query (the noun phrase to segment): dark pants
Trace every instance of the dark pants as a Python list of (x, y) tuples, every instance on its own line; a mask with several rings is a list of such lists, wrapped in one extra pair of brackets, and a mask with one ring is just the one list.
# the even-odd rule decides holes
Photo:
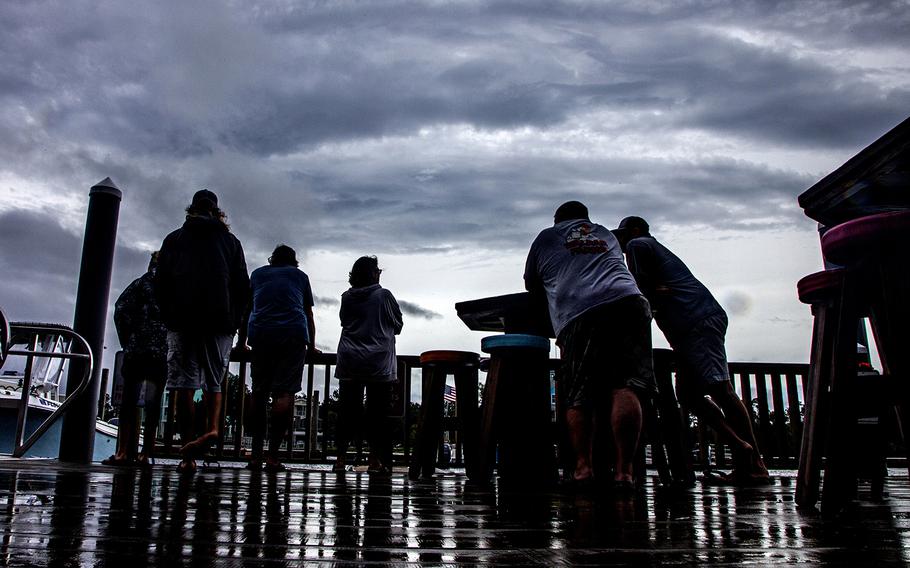
[[(346, 452), (362, 421), (370, 449), (370, 453), (385, 465), (391, 467), (392, 461), (390, 409), (392, 388), (392, 382), (367, 382), (350, 379), (341, 379), (339, 393), (340, 410), (337, 431), (337, 446), (340, 454)], [(366, 391), (366, 411), (364, 417), (364, 391)]]

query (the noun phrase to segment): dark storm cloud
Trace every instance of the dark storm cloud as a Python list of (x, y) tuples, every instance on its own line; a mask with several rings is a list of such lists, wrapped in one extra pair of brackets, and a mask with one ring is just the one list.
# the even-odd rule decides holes
[[(3, 284), (0, 288), (0, 305), (10, 320), (73, 324), (74, 311), (83, 237), (64, 228), (56, 215), (41, 211), (12, 210), (0, 213), (0, 270), (3, 274)], [(148, 252), (120, 243), (116, 249), (108, 315), (112, 316), (114, 302), (126, 285), (145, 272), (149, 259)], [(105, 344), (113, 351), (119, 346), (113, 325), (108, 323)]]
[[(403, 314), (410, 316), (431, 320), (441, 318), (441, 314), (421, 306), (415, 303), (402, 300), (399, 300), (399, 305)], [(316, 306), (323, 307), (337, 308), (340, 304), (340, 299), (321, 296), (316, 296), (314, 299)]]
[[(215, 189), (253, 269), (280, 241), (296, 247), (303, 261), (310, 250), (418, 253), (472, 250), (485, 255), (525, 249), (563, 200), (581, 198), (604, 225), (630, 214), (644, 215), (655, 223), (768, 231), (802, 222), (794, 197), (824, 173), (794, 163), (772, 164), (762, 154), (835, 152), (847, 158), (905, 117), (910, 100), (906, 77), (906, 2), (648, 2), (625, 6), (600, 2), (324, 2), (284, 3), (164, 2), (133, 6), (74, 1), (0, 4), (0, 177), (40, 187), (58, 196), (83, 199), (90, 184), (110, 175), (123, 189), (120, 236), (127, 257), (117, 256), (115, 290), (145, 269), (143, 256), (183, 221), (183, 210), (196, 188)], [(59, 211), (68, 222), (34, 237), (60, 247), (59, 259), (39, 255), (31, 260), (4, 245), (4, 258), (20, 279), (2, 284), (5, 298), (72, 294), (79, 238), (68, 245), (64, 228), (82, 223), (79, 211)], [(21, 235), (51, 221), (6, 212)], [(742, 159), (725, 149), (734, 142), (756, 154)], [(51, 281), (49, 292), (32, 292), (28, 281)], [(704, 149), (681, 133), (715, 140)], [(691, 151), (661, 153), (693, 144)]]
[(404, 315), (416, 317), (429, 320), (442, 318), (442, 315), (436, 312), (423, 307), (415, 303), (402, 300), (399, 300), (399, 305)]
[[(467, 123), (482, 128), (549, 127), (594, 109), (662, 111), (662, 117), (639, 117), (637, 129), (657, 129), (680, 125), (761, 137), (783, 144), (851, 145), (866, 140), (898, 121), (909, 100), (907, 90), (883, 90), (854, 68), (824, 64), (812, 58), (750, 44), (715, 31), (722, 26), (792, 35), (807, 43), (829, 44), (832, 34), (857, 47), (893, 46), (908, 23), (905, 5), (883, 3), (854, 7), (847, 3), (789, 4), (653, 3), (638, 9), (593, 3), (516, 3), (424, 4), (411, 2), (357, 3), (311, 3), (293, 7), (266, 4), (246, 10), (205, 2), (190, 7), (168, 2), (136, 11), (77, 3), (6, 3), (0, 10), (4, 25), (0, 83), (7, 108), (28, 107), (30, 128), (75, 141), (85, 138), (129, 152), (182, 158), (209, 154), (223, 147), (260, 156), (279, 155), (323, 143), (412, 133), (426, 125)], [(14, 132), (18, 114), (2, 128)]]

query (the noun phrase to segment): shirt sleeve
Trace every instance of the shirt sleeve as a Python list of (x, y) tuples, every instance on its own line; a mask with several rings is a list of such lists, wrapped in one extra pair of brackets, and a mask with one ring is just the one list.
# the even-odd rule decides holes
[(539, 273), (537, 262), (539, 243), (539, 236), (531, 246), (525, 265), (524, 276), (525, 290), (532, 292), (541, 290), (543, 286)]
[(309, 279), (305, 274), (301, 273), (303, 282), (303, 299), (305, 307), (314, 307), (314, 298)]
[(135, 328), (136, 296), (137, 284), (134, 280), (121, 294), (118, 298), (115, 304), (114, 315), (114, 322), (118, 337), (122, 348), (126, 348), (133, 333)]
[(632, 240), (627, 245), (627, 262), (629, 270), (635, 279), (641, 292), (648, 298), (652, 298), (655, 286), (654, 261), (654, 254), (650, 247), (643, 243)]
[(394, 296), (391, 292), (386, 291), (386, 312), (391, 322), (396, 335), (400, 334), (403, 327), (403, 317), (398, 303)]

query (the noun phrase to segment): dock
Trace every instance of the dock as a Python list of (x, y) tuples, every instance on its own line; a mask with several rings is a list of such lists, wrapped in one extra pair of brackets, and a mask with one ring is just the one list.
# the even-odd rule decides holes
[(797, 510), (793, 496), (794, 471), (775, 471), (772, 486), (735, 489), (698, 483), (688, 492), (665, 492), (651, 475), (636, 498), (617, 499), (605, 492), (579, 493), (561, 489), (542, 492), (512, 491), (500, 486), (473, 487), (460, 472), (441, 472), (432, 480), (411, 481), (397, 469), (391, 476), (372, 476), (364, 472), (331, 473), (326, 465), (291, 465), (287, 471), (273, 474), (244, 470), (238, 462), (203, 468), (193, 476), (180, 476), (169, 463), (144, 470), (63, 464), (54, 460), (21, 460), (0, 458), (0, 506), (2, 510), (2, 566), (88, 566), (130, 568), (145, 566), (481, 566), (793, 566), (902, 566), (910, 562), (910, 485), (905, 471), (893, 470), (886, 482), (886, 499), (876, 503), (862, 500), (869, 487), (860, 486), (860, 500), (840, 520), (825, 520), (814, 511)]

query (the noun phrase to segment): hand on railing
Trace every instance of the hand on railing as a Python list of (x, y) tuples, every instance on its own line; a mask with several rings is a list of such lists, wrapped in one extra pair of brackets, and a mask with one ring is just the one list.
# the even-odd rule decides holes
[(239, 343), (231, 349), (230, 356), (230, 360), (235, 361), (244, 361), (248, 359), (251, 348), (245, 343), (241, 344)]

